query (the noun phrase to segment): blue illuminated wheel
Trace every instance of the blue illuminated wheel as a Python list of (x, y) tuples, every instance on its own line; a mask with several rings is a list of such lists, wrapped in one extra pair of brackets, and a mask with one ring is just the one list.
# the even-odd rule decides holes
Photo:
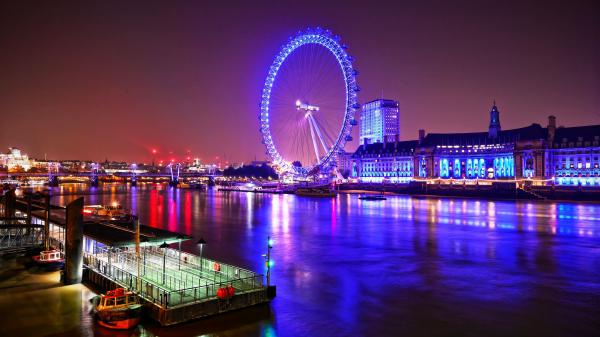
[(321, 172), (326, 172), (335, 165), (337, 155), (352, 138), (350, 134), (356, 122), (354, 115), (359, 106), (357, 102), (357, 93), (359, 89), (356, 82), (357, 71), (352, 66), (353, 58), (346, 53), (346, 46), (340, 42), (340, 38), (329, 31), (316, 28), (298, 32), (295, 37), (291, 37), (278, 53), (270, 67), (263, 87), (260, 108), (260, 130), (268, 155), (279, 173), (292, 173), (304, 176)]

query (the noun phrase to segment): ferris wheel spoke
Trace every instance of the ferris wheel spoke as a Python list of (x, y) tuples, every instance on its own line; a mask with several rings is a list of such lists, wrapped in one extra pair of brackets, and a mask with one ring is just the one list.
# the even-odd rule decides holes
[(323, 57), (323, 49), (326, 48), (316, 45), (315, 45), (312, 51), (311, 55), (312, 59), (311, 68), (309, 69), (310, 73), (309, 80), (309, 94), (312, 96), (315, 92), (319, 92), (323, 89), (321, 84), (318, 80), (319, 76), (319, 73), (323, 67), (326, 62), (326, 58)]
[(310, 70), (309, 87), (309, 92), (312, 98), (315, 93), (321, 96), (324, 89), (328, 87), (323, 85), (322, 78), (323, 68), (331, 68), (327, 66), (328, 61), (332, 61), (326, 59), (323, 55), (323, 50), (327, 48), (319, 46), (314, 47), (317, 49), (313, 56), (314, 61)]

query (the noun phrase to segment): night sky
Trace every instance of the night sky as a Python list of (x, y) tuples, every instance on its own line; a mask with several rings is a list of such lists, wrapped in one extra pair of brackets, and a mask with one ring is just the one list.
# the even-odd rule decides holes
[[(309, 26), (326, 27), (343, 38), (359, 72), (360, 103), (382, 96), (401, 102), (401, 139), (416, 139), (419, 127), (431, 132), (487, 131), (488, 112), (494, 98), (498, 102), (503, 129), (526, 126), (534, 122), (546, 125), (549, 113), (557, 116), (558, 125), (600, 124), (600, 6), (598, 1), (565, 1), (555, 5), (522, 1), (419, 1), (388, 4), (371, 1), (300, 1), (261, 2), (203, 1), (150, 3), (145, 1), (98, 1), (60, 2), (4, 1), (0, 6), (0, 148), (19, 147), (33, 156), (57, 159), (124, 160), (150, 161), (152, 148), (158, 149), (160, 159), (181, 158), (188, 151), (206, 162), (225, 155), (230, 162), (264, 158), (257, 118), (261, 90), (267, 69), (281, 45), (296, 32)], [(345, 149), (354, 151), (355, 143)]]

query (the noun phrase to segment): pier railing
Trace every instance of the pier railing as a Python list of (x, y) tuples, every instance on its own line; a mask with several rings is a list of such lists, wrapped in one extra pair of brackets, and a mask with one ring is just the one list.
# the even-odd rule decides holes
[(39, 226), (31, 225), (9, 224), (5, 224), (0, 222), (0, 250), (8, 250), (21, 249), (31, 247), (40, 247), (43, 243), (43, 227)]
[(146, 247), (140, 257), (139, 273), (142, 276), (138, 278), (138, 265), (135, 253), (128, 249), (116, 249), (98, 248), (95, 253), (84, 253), (84, 264), (89, 268), (123, 286), (133, 290), (145, 299), (164, 308), (201, 301), (216, 299), (217, 289), (232, 286), (237, 294), (257, 290), (263, 288), (263, 276), (244, 269), (182, 252), (180, 261), (178, 251), (169, 249), (164, 251)]

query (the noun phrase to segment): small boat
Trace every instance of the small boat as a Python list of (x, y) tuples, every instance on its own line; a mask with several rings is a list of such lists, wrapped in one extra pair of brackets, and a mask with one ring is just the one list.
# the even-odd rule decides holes
[(304, 188), (298, 188), (296, 189), (295, 194), (301, 196), (322, 197), (333, 197), (337, 196), (337, 192), (326, 187), (322, 187), (306, 188), (302, 187)]
[(111, 204), (113, 205), (92, 205), (84, 206), (83, 212), (86, 214), (92, 215), (105, 218), (109, 218), (112, 220), (116, 220), (129, 217), (131, 213), (127, 210), (126, 210), (120, 205), (116, 203)]
[(206, 185), (199, 181), (194, 181), (196, 180), (188, 182), (189, 188), (201, 190), (206, 190)]
[(382, 195), (367, 195), (363, 196), (360, 196), (359, 199), (362, 200), (371, 200), (375, 201), (380, 200), (386, 200), (387, 198)]
[(92, 300), (94, 304), (94, 308), (98, 324), (107, 328), (113, 329), (124, 330), (134, 328), (140, 322), (142, 309), (142, 304), (140, 304), (139, 297), (134, 293), (123, 288), (117, 288), (117, 289), (109, 291), (104, 295), (97, 296)]
[(61, 251), (54, 249), (50, 249), (52, 250), (47, 250), (41, 251), (39, 255), (32, 256), (34, 262), (37, 266), (46, 270), (58, 270), (64, 268), (65, 261)]

